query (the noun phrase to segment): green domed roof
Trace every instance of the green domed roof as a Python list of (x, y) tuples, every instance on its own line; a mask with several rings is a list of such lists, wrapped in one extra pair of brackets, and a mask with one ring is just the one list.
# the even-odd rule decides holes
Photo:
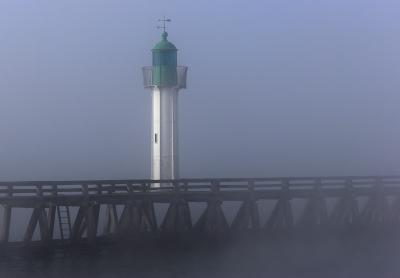
[(173, 44), (167, 40), (168, 33), (164, 31), (162, 34), (162, 40), (155, 45), (153, 49), (154, 50), (177, 50), (177, 49), (174, 44)]

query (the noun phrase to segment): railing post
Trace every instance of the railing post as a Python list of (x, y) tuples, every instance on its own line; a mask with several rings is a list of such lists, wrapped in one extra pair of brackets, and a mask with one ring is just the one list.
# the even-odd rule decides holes
[(289, 228), (293, 227), (294, 223), (293, 216), (292, 207), (290, 202), (291, 198), (290, 193), (290, 183), (288, 179), (285, 179), (284, 182), (284, 191), (285, 209), (285, 214), (286, 222)]
[(42, 197), (43, 196), (42, 185), (37, 185), (36, 188), (36, 192), (38, 197)]
[(258, 208), (257, 199), (255, 195), (254, 182), (253, 180), (248, 181), (249, 199), (250, 212), (252, 229), (254, 230), (258, 230), (260, 227), (259, 211)]
[(82, 184), (82, 193), (85, 197), (85, 199), (87, 199), (89, 194), (88, 189), (88, 185), (86, 184)]
[(55, 220), (56, 214), (57, 202), (55, 199), (57, 195), (57, 185), (52, 185), (52, 199), (54, 199), (50, 202), (49, 209), (49, 215), (48, 219), (49, 223), (49, 238), (52, 239), (53, 237), (54, 232)]
[(211, 183), (211, 192), (215, 194), (218, 194), (220, 191), (220, 185), (219, 181), (215, 180), (212, 180)]
[(248, 183), (248, 199), (251, 201), (255, 201), (256, 197), (255, 199), (254, 185), (254, 181), (253, 180), (249, 180)]
[[(109, 234), (117, 233), (118, 231), (118, 217), (115, 204), (109, 204), (111, 203), (107, 204), (106, 217), (106, 222), (104, 228), (104, 234), (108, 235)], [(107, 189), (106, 193), (107, 195), (111, 195), (115, 190), (115, 183), (111, 183), (110, 186), (112, 188)]]
[(127, 187), (129, 198), (129, 200), (132, 204), (134, 200), (134, 193), (133, 186), (130, 182), (128, 185), (127, 183)]
[(347, 191), (346, 194), (350, 204), (350, 211), (352, 220), (352, 224), (354, 224), (358, 225), (360, 220), (359, 217), (359, 212), (358, 203), (355, 197), (354, 196), (354, 188), (352, 179), (347, 179), (346, 182), (346, 187)]
[(38, 195), (41, 199), (40, 204), (41, 202), (39, 209), (38, 207), (39, 213), (39, 220), (38, 218), (41, 237), (43, 242), (47, 242), (50, 238), (49, 229), (49, 222), (48, 217), (46, 211), (46, 206), (43, 199), (44, 197), (43, 186), (41, 185), (37, 185), (38, 191)]
[(97, 184), (97, 194), (100, 195), (102, 194), (102, 184)]
[[(89, 201), (89, 205), (87, 213), (87, 232), (88, 240), (90, 244), (94, 244), (96, 241), (98, 227), (98, 223), (100, 204), (99, 206), (98, 200), (97, 202), (94, 195), (94, 199), (93, 201)], [(87, 198), (89, 198), (89, 194), (88, 185), (84, 186), (87, 196)], [(97, 189), (97, 193), (101, 195), (101, 189), (98, 184), (96, 185)]]
[(148, 190), (148, 188), (151, 188), (152, 183), (141, 183), (141, 187), (143, 192), (149, 191)]
[(216, 180), (212, 180), (211, 183), (211, 190), (212, 196), (210, 201), (213, 203), (218, 204), (218, 205), (222, 204), (222, 201), (220, 197), (220, 182)]
[(179, 201), (180, 197), (180, 191), (181, 191), (179, 183), (175, 180), (173, 180), (172, 185), (173, 185), (174, 195), (174, 201)]

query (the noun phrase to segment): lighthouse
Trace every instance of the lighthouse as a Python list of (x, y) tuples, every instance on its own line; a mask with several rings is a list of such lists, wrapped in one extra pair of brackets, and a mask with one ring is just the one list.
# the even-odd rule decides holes
[(151, 89), (151, 103), (152, 107), (151, 118), (151, 134), (150, 138), (151, 144), (151, 179), (155, 180), (166, 179), (175, 179), (179, 178), (179, 151), (178, 128), (178, 100), (179, 90), (186, 88), (186, 79), (187, 67), (177, 65), (177, 49), (174, 44), (168, 40), (168, 34), (165, 29), (165, 23), (171, 21), (168, 19), (162, 19), (163, 24), (162, 29), (161, 40), (152, 48), (152, 66), (143, 67), (144, 87)]

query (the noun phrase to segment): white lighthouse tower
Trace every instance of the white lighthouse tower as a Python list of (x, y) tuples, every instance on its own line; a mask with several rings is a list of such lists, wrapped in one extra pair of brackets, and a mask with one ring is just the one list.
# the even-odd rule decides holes
[(166, 179), (175, 179), (179, 178), (179, 161), (178, 138), (178, 94), (179, 90), (186, 87), (186, 79), (187, 67), (181, 66), (177, 66), (177, 48), (167, 39), (168, 34), (165, 30), (165, 22), (170, 21), (169, 19), (162, 19), (163, 25), (162, 27), (163, 31), (161, 41), (156, 44), (152, 50), (152, 67), (143, 67), (144, 83), (144, 88), (151, 88), (152, 100), (152, 116), (151, 139), (151, 179), (155, 180)]

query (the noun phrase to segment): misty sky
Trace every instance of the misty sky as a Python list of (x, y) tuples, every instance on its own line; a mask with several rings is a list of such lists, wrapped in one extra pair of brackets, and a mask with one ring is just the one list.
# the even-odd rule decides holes
[(0, 180), (109, 178), (147, 178), (150, 174), (150, 92), (143, 89), (141, 67), (151, 64), (151, 48), (160, 39), (160, 31), (156, 29), (157, 19), (165, 15), (173, 19), (168, 29), (170, 39), (179, 49), (179, 63), (189, 66), (188, 89), (180, 93), (180, 139), (181, 173), (183, 177), (227, 177), (321, 175), (400, 174), (400, 2), (396, 0), (346, 0), (200, 1), (68, 0), (0, 0)]

